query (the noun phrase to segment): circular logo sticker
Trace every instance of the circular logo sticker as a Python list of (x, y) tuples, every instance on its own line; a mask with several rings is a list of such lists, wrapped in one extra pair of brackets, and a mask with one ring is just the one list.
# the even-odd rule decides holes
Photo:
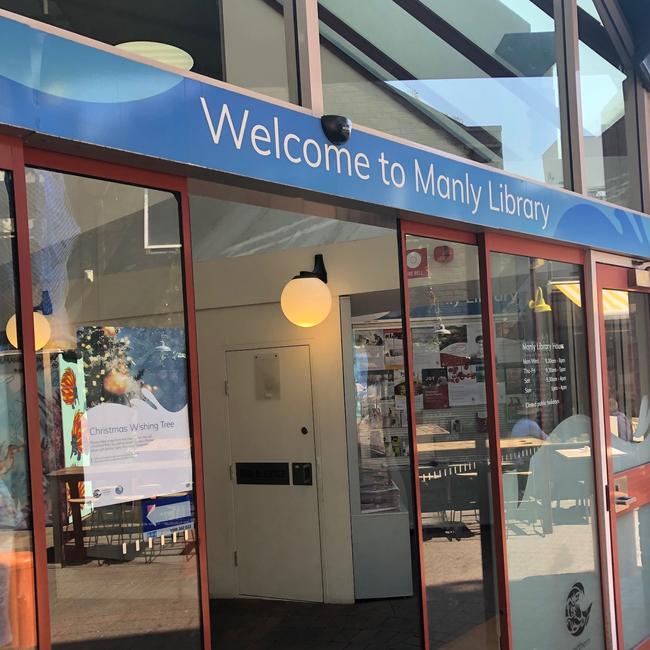
[(585, 599), (585, 593), (584, 588), (581, 582), (577, 582), (572, 586), (566, 599), (565, 614), (567, 624), (567, 628), (572, 636), (577, 637), (583, 633), (588, 623), (593, 603), (588, 605), (585, 609), (584, 603)]
[(416, 251), (411, 251), (407, 253), (406, 261), (408, 268), (413, 269), (417, 269), (420, 265), (422, 261), (422, 256), (420, 252)]

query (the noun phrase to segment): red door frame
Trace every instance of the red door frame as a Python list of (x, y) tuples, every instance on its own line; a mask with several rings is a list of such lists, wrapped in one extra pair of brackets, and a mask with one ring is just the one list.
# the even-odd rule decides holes
[[(595, 367), (588, 340), (596, 335), (588, 308), (586, 285), (586, 251), (563, 243), (552, 243), (499, 233), (485, 233), (486, 268), (489, 275), (489, 261), (490, 253), (501, 253), (546, 259), (578, 265), (583, 269), (581, 291), (583, 298), (587, 344), (587, 364), (589, 368)], [(594, 378), (589, 376), (589, 384), (590, 406), (591, 410), (595, 509), (597, 513), (596, 530), (598, 543), (601, 601), (603, 610), (604, 628), (606, 647), (610, 647), (608, 636), (609, 627), (605, 610), (608, 597), (607, 575), (603, 569), (606, 565), (606, 545), (605, 532), (607, 527), (603, 499), (598, 488), (600, 459), (604, 457), (605, 451), (599, 432), (594, 429), (594, 423), (598, 421), (597, 413), (598, 405), (594, 397)], [(493, 328), (491, 295), (489, 300), (490, 320), (488, 327)], [(494, 341), (493, 332), (490, 332), (490, 344)]]
[(498, 423), (496, 369), (493, 357), (494, 347), (492, 342), (494, 334), (492, 314), (491, 287), (489, 280), (489, 258), (485, 253), (486, 236), (464, 231), (399, 220), (400, 270), (402, 301), (403, 325), (406, 335), (406, 354), (405, 371), (407, 375), (409, 395), (408, 404), (412, 470), (417, 527), (418, 548), (419, 552), (421, 615), (424, 644), (425, 650), (429, 649), (426, 585), (423, 557), (423, 536), (421, 524), (421, 502), (419, 486), (419, 464), (416, 433), (414, 387), (412, 368), (412, 349), (408, 279), (406, 275), (407, 235), (417, 236), (476, 246), (479, 258), (482, 324), (484, 335), (484, 348), (490, 463), (494, 469), (490, 472), (492, 495), (495, 550), (497, 570), (497, 593), (499, 612), (500, 647), (504, 650), (511, 648), (510, 612), (505, 539), (505, 522), (503, 508), (503, 494)]
[[(423, 562), (423, 538), (421, 524), (421, 504), (418, 475), (419, 467), (416, 436), (414, 386), (412, 371), (412, 343), (410, 333), (410, 315), (408, 289), (408, 279), (406, 275), (406, 234), (477, 246), (479, 258), (479, 275), (482, 307), (481, 311), (484, 336), (484, 348), (490, 460), (492, 466), (491, 479), (500, 629), (500, 647), (504, 650), (512, 649), (512, 637), (505, 520), (503, 497), (502, 461), (500, 450), (500, 426), (498, 409), (495, 350), (494, 345), (495, 335), (490, 264), (491, 253), (502, 253), (531, 257), (536, 257), (580, 265), (583, 270), (583, 295), (584, 288), (585, 252), (579, 248), (493, 232), (475, 233), (408, 221), (399, 220), (400, 267), (403, 319), (403, 326), (406, 333), (406, 355), (405, 370), (407, 374), (409, 395), (408, 403), (415, 507), (416, 511), (418, 547), (420, 559), (420, 590), (422, 626), (425, 650), (429, 649), (426, 590)], [(596, 489), (597, 530), (600, 553), (604, 548), (604, 509)], [(603, 454), (602, 441), (592, 429), (592, 437), (595, 481), (598, 476), (595, 463)], [(601, 591), (603, 606), (606, 601), (605, 574), (601, 569)], [(593, 334), (588, 313), (584, 319), (588, 335)], [(594, 416), (595, 400), (591, 399), (592, 421), (596, 421)], [(593, 366), (588, 356), (588, 366)]]
[[(614, 483), (618, 475), (613, 472), (612, 445), (612, 436), (609, 418), (605, 415), (604, 420), (607, 467), (608, 500), (607, 507), (610, 513), (610, 531), (612, 547), (612, 563), (614, 578), (614, 598), (616, 617), (617, 638), (620, 649), (624, 648), (624, 641), (621, 596), (620, 575), (618, 564), (618, 543), (616, 522), (619, 514), (626, 513), (650, 503), (650, 464), (645, 464), (623, 472), (630, 483), (630, 491), (643, 498), (632, 506), (624, 506), (616, 511)], [(607, 409), (609, 392), (609, 379), (607, 371), (607, 364), (603, 299), (603, 289), (611, 289), (645, 294), (650, 296), (650, 289), (631, 287), (628, 278), (629, 268), (598, 263), (596, 267), (598, 298), (598, 314), (602, 371), (603, 408)], [(650, 650), (650, 636), (635, 647), (635, 650)]]
[[(185, 304), (185, 321), (188, 356), (188, 376), (194, 471), (198, 575), (203, 647), (207, 650), (211, 649), (211, 635), (208, 586), (204, 495), (196, 323), (188, 191), (186, 178), (25, 147), (20, 139), (0, 136), (0, 167), (12, 171), (15, 208), (19, 306), (19, 324), (23, 350), (34, 350), (33, 320), (20, 315), (33, 312), (32, 284), (25, 167), (30, 166), (158, 189), (175, 193), (178, 197), (181, 221), (182, 267)], [(51, 650), (51, 627), (49, 606), (45, 527), (45, 510), (42, 498), (42, 468), (36, 354), (23, 354), (28, 451), (32, 505), (32, 517), (38, 640), (41, 650)]]

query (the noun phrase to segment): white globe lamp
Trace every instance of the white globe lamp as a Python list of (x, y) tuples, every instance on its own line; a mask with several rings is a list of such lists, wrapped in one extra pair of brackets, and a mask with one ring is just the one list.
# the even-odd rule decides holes
[[(42, 349), (49, 341), (51, 337), (51, 327), (47, 318), (42, 314), (34, 311), (33, 316), (34, 327), (35, 351)], [(9, 341), (14, 348), (18, 348), (17, 319), (15, 313), (8, 321), (6, 327), (6, 334)]]
[(316, 255), (314, 268), (312, 272), (302, 271), (286, 284), (282, 292), (280, 302), (283, 313), (288, 320), (295, 325), (305, 328), (313, 327), (323, 322), (327, 317), (331, 309), (332, 301), (331, 293), (327, 285), (327, 273), (324, 266), (322, 255)]

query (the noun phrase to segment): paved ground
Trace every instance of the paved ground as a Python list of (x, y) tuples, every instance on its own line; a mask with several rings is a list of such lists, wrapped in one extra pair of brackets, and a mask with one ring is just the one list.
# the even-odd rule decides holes
[(213, 647), (220, 650), (413, 650), (421, 648), (417, 602), (412, 598), (375, 601), (367, 601), (349, 605), (328, 605), (255, 600), (251, 599), (231, 600), (216, 600), (211, 602), (211, 615), (214, 640)]

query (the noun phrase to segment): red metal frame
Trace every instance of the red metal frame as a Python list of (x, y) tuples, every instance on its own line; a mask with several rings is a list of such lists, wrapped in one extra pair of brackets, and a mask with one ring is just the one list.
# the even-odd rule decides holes
[(421, 609), (420, 616), (424, 650), (429, 650), (429, 636), (427, 594), (424, 567), (424, 543), (421, 522), (422, 511), (419, 484), (419, 462), (417, 444), (417, 429), (415, 421), (415, 404), (413, 375), (411, 371), (413, 355), (412, 346), (412, 338), (410, 334), (410, 308), (408, 290), (408, 283), (405, 277), (407, 267), (406, 258), (407, 253), (406, 244), (406, 226), (410, 225), (398, 220), (399, 258), (401, 294), (402, 302), (402, 319), (406, 340), (405, 373), (407, 378), (408, 394), (408, 401), (407, 405), (411, 455), (411, 468), (415, 514), (416, 533), (417, 539), (420, 588), (419, 592)]
[[(605, 413), (604, 421), (607, 456), (607, 480), (609, 496), (608, 508), (610, 513), (610, 532), (612, 543), (612, 564), (613, 568), (617, 637), (619, 647), (624, 648), (623, 622), (622, 617), (620, 574), (618, 563), (618, 543), (616, 522), (619, 514), (624, 514), (633, 509), (638, 508), (650, 502), (650, 462), (622, 473), (627, 477), (631, 490), (642, 497), (640, 502), (635, 503), (633, 508), (627, 507), (617, 511), (615, 502), (614, 481), (618, 475), (613, 473), (612, 448), (612, 435), (609, 420)], [(650, 290), (629, 286), (628, 276), (629, 268), (601, 264), (597, 264), (597, 286), (598, 294), (600, 343), (601, 351), (603, 403), (607, 409), (609, 390), (609, 378), (606, 370), (607, 366), (604, 311), (602, 295), (604, 289), (610, 289), (649, 294)], [(650, 650), (650, 636), (640, 644), (636, 646), (636, 650)]]
[[(582, 294), (586, 297), (585, 276), (586, 251), (564, 244), (549, 243), (498, 233), (490, 233), (485, 235), (486, 241), (485, 251), (486, 255), (485, 267), (489, 274), (489, 253), (494, 252), (540, 258), (579, 265), (583, 268)], [(596, 484), (594, 494), (597, 516), (597, 534), (599, 551), (598, 555), (601, 566), (600, 576), (601, 598), (604, 607), (608, 601), (609, 591), (606, 572), (602, 570), (606, 556), (604, 534), (606, 528), (603, 498)], [(592, 427), (593, 465), (595, 481), (600, 475), (597, 465), (604, 453), (602, 442), (599, 435)], [(586, 307), (591, 302), (587, 299), (585, 303), (585, 324), (588, 337), (595, 336), (593, 325)], [(596, 422), (595, 414), (597, 407), (593, 392), (595, 388), (593, 380), (590, 376), (590, 395), (592, 422)], [(587, 345), (588, 367), (593, 368), (595, 364)], [(492, 329), (494, 320), (490, 312), (490, 321), (487, 327)], [(605, 615), (605, 633), (609, 627)], [(490, 333), (490, 344), (494, 340), (492, 331)], [(491, 312), (492, 304), (490, 299), (489, 304)], [(490, 354), (491, 360), (494, 355)]]
[(27, 449), (28, 457), (34, 563), (34, 581), (36, 612), (36, 631), (40, 649), (47, 650), (51, 649), (47, 562), (47, 546), (45, 530), (45, 504), (43, 498), (41, 440), (36, 356), (34, 352), (34, 332), (33, 319), (22, 316), (33, 312), (32, 284), (26, 186), (24, 166), (24, 153), (22, 143), (19, 139), (0, 136), (0, 167), (11, 171), (15, 211), (16, 243), (17, 307), (23, 366), (23, 386), (25, 402), (25, 420), (27, 435)]
[(541, 241), (507, 235), (499, 233), (485, 233), (485, 239), (488, 253), (494, 252), (531, 257), (576, 264), (584, 266), (585, 258), (585, 252), (581, 249), (558, 243), (548, 243)]
[[(194, 470), (194, 484), (198, 550), (197, 555), (203, 646), (207, 650), (211, 649), (211, 638), (206, 545), (205, 506), (203, 475), (196, 325), (188, 191), (186, 178), (30, 148), (23, 148), (21, 140), (11, 140), (10, 145), (15, 197), (20, 309), (21, 313), (33, 313), (32, 286), (26, 188), (24, 166), (33, 166), (71, 174), (93, 177), (178, 193), (181, 225), (183, 287), (185, 299), (185, 320), (188, 349), (188, 374)], [(42, 498), (40, 434), (36, 358), (34, 354), (24, 354), (25, 388), (29, 452), (30, 475), (33, 509), (35, 569), (39, 647), (45, 650), (51, 649), (44, 506)], [(33, 319), (21, 319), (21, 332), (24, 350), (33, 350), (34, 344)], [(0, 167), (4, 162), (3, 137), (0, 141)]]
[(481, 294), (481, 311), (484, 336), (484, 352), (488, 422), (490, 459), (493, 469), (490, 473), (492, 485), (492, 493), (497, 569), (501, 648), (505, 650), (512, 648), (512, 631), (507, 554), (507, 543), (503, 489), (503, 477), (498, 404), (494, 316), (492, 293), (490, 258), (490, 247), (495, 244), (492, 234), (483, 234), (480, 239), (479, 254), (479, 275)]
[[(409, 391), (409, 422), (411, 441), (415, 507), (418, 524), (417, 536), (420, 559), (420, 590), (422, 606), (422, 620), (425, 650), (429, 649), (425, 575), (423, 567), (423, 541), (421, 525), (421, 503), (417, 471), (419, 467), (416, 436), (414, 385), (411, 371), (412, 363), (412, 342), (411, 338), (408, 287), (406, 272), (406, 236), (410, 235), (443, 240), (477, 246), (479, 257), (482, 325), (484, 334), (486, 383), (490, 462), (492, 466), (491, 478), (500, 628), (500, 645), (503, 650), (509, 650), (512, 646), (512, 636), (503, 489), (502, 462), (500, 450), (500, 430), (494, 342), (495, 335), (490, 266), (490, 253), (495, 252), (547, 259), (576, 264), (584, 268), (585, 251), (574, 247), (498, 233), (477, 234), (421, 223), (400, 221), (399, 240), (403, 311), (403, 322), (406, 333), (406, 367)], [(595, 456), (599, 448), (596, 436), (592, 435)], [(599, 530), (603, 520), (599, 517)], [(604, 589), (603, 579), (600, 587)]]
[(491, 473), (493, 514), (495, 534), (500, 633), (500, 645), (503, 650), (511, 649), (511, 641), (509, 597), (502, 490), (501, 461), (498, 432), (498, 414), (495, 364), (492, 358), (494, 332), (492, 314), (491, 289), (489, 278), (489, 260), (485, 254), (485, 242), (474, 233), (426, 224), (399, 220), (400, 272), (402, 291), (403, 326), (406, 333), (406, 351), (405, 370), (408, 380), (409, 398), (408, 402), (411, 445), (411, 457), (420, 562), (420, 588), (422, 625), (425, 650), (429, 650), (426, 586), (423, 557), (424, 553), (421, 520), (421, 501), (419, 483), (419, 464), (415, 415), (414, 381), (412, 371), (412, 345), (408, 288), (406, 273), (407, 235), (429, 238), (477, 246), (481, 281), (482, 317), (485, 350), (488, 405), (489, 439), (490, 461), (494, 469)]

